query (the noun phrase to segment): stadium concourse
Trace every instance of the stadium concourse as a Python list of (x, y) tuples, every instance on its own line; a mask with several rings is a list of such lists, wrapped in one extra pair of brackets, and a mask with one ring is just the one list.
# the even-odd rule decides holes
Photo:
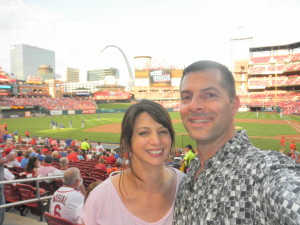
[(5, 213), (5, 219), (3, 224), (6, 225), (47, 225), (47, 223), (44, 218), (43, 221), (39, 221), (39, 217), (32, 215), (29, 211), (26, 216), (20, 216), (20, 215), (19, 211), (14, 210), (10, 210), (10, 211)]

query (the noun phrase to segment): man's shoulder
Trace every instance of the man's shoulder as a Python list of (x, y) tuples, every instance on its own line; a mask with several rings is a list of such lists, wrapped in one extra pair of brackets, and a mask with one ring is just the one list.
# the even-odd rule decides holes
[(300, 170), (300, 165), (295, 162), (294, 160), (287, 156), (279, 152), (272, 150), (263, 150), (256, 148), (252, 148), (250, 149), (245, 150), (247, 151), (243, 151), (242, 155), (240, 155), (240, 159), (238, 160), (240, 165), (245, 168), (250, 168), (262, 171), (264, 171), (264, 173), (268, 173), (272, 170), (276, 170), (280, 168), (294, 168), (298, 167)]

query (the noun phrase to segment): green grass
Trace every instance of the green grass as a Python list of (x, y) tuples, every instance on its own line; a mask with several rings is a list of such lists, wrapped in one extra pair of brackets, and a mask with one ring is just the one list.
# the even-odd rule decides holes
[[(83, 140), (87, 138), (92, 141), (110, 142), (119, 143), (120, 134), (101, 132), (96, 133), (94, 132), (84, 132), (85, 129), (103, 125), (121, 123), (124, 113), (103, 113), (99, 114), (66, 115), (56, 116), (37, 117), (23, 118), (1, 119), (0, 124), (7, 123), (9, 132), (13, 132), (17, 128), (20, 135), (25, 136), (26, 129), (30, 130), (31, 136), (50, 136), (54, 138), (58, 138), (65, 139), (69, 137), (78, 140)], [(284, 135), (291, 135), (298, 134), (290, 125), (286, 124), (277, 125), (275, 124), (251, 123), (237, 122), (236, 126), (246, 130), (253, 144), (258, 147), (264, 149), (280, 150), (279, 140), (272, 139), (272, 137)], [(187, 135), (184, 127), (181, 122), (174, 124), (174, 128), (177, 134), (185, 134), (183, 135), (177, 135), (175, 145), (176, 147), (181, 148), (191, 143), (195, 147), (194, 141)], [(256, 118), (256, 113), (250, 112), (243, 113), (238, 113), (235, 118), (248, 119), (256, 119), (279, 120), (280, 118), (278, 114), (268, 113), (260, 113), (258, 118)], [(70, 119), (73, 121), (73, 128), (58, 129), (54, 130), (49, 128), (49, 124), (51, 120), (62, 123), (67, 127)], [(285, 116), (285, 118), (291, 121), (300, 121), (300, 116)], [(170, 112), (172, 119), (180, 119), (180, 116), (178, 112)], [(85, 119), (85, 128), (81, 129), (81, 123), (82, 119)], [(267, 139), (261, 139), (260, 136), (270, 137)], [(98, 121), (98, 115), (102, 116)], [(107, 106), (111, 104), (103, 104)]]

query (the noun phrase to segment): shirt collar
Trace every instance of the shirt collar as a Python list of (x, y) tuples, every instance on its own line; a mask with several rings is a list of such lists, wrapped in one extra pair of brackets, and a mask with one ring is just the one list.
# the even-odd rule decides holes
[[(245, 145), (251, 144), (249, 141), (248, 136), (245, 130), (239, 130), (236, 135), (223, 146), (214, 156), (207, 161), (206, 160), (205, 169), (208, 169), (217, 168), (227, 160), (235, 157), (241, 152), (242, 148), (245, 149)], [(196, 156), (193, 162), (192, 162), (190, 171), (188, 173), (193, 176), (188, 176), (188, 182), (192, 182), (194, 175), (200, 166), (200, 160), (199, 155), (196, 155)]]

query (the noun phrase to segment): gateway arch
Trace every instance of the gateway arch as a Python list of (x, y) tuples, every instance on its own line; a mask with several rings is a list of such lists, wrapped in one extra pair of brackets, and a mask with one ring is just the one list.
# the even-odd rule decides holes
[(100, 51), (99, 56), (101, 56), (106, 49), (109, 48), (114, 48), (118, 50), (119, 50), (119, 51), (122, 55), (126, 63), (127, 68), (129, 75), (130, 79), (129, 83), (129, 87), (130, 91), (131, 89), (134, 85), (134, 79), (132, 71), (128, 60), (125, 54), (118, 46), (114, 45), (109, 45), (105, 47)]

